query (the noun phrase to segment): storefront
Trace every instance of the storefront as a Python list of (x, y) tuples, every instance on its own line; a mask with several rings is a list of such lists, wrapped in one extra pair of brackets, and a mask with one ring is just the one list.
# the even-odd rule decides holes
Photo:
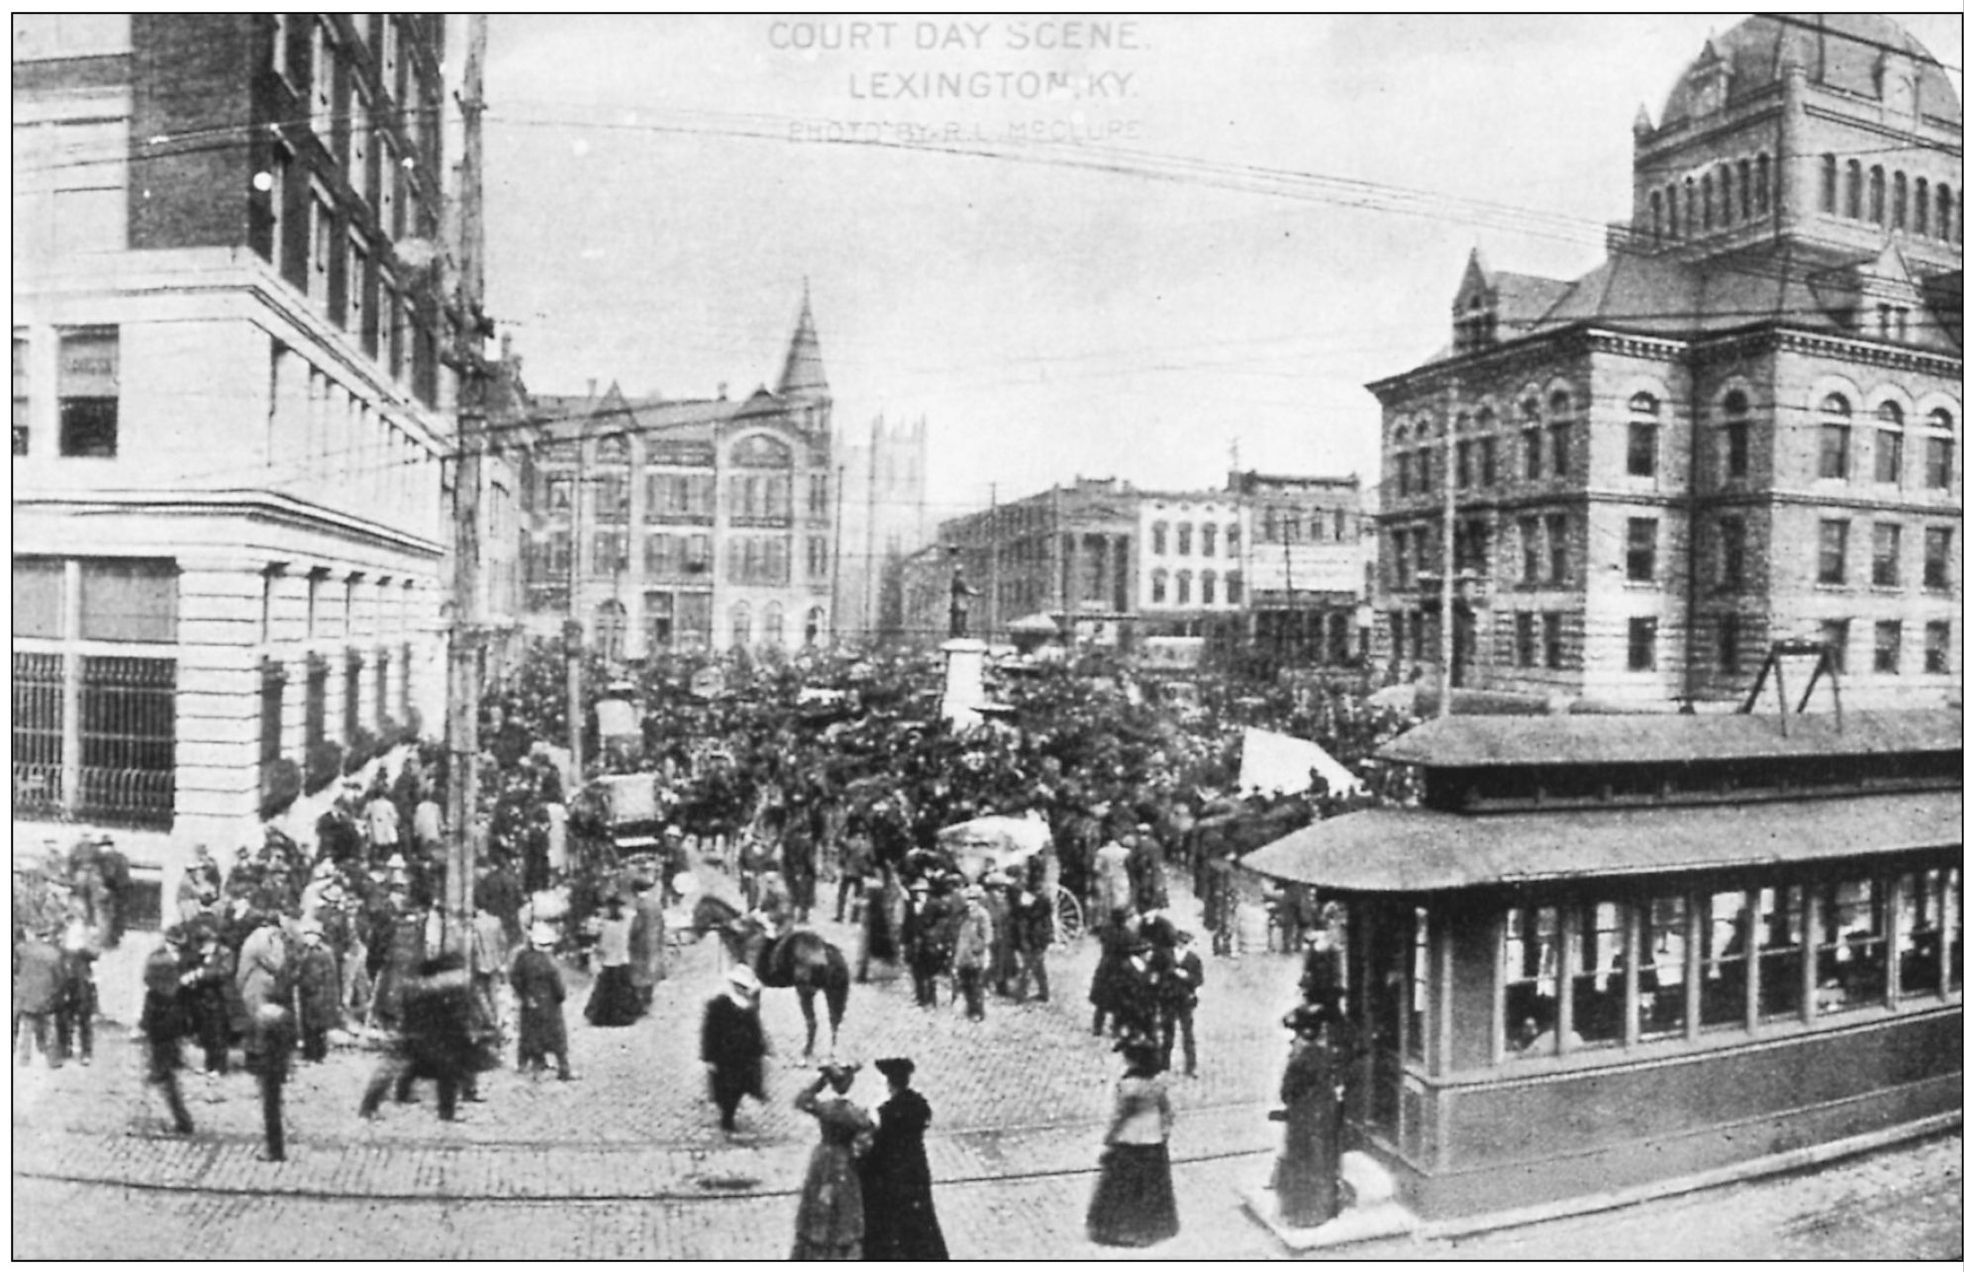
[(1956, 1123), (1960, 1108), (1960, 716), (1954, 711), (1850, 714), (1840, 731), (1832, 718), (1722, 717), (1448, 718), (1419, 727), (1380, 754), (1423, 770), (1422, 806), (1367, 810), (1316, 824), (1253, 853), (1242, 864), (1268, 877), (1311, 884), (1346, 903), (1346, 1008), (1357, 1049), (1347, 1113), (1368, 1148), (1398, 1176), (1405, 1203), (1430, 1220), (1509, 1210), (1738, 1166), (1799, 1148)]

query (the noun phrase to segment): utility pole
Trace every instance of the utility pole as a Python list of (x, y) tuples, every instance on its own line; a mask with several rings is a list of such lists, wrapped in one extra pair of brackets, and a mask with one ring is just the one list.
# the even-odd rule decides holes
[(1457, 454), (1457, 383), (1454, 379), (1448, 385), (1444, 430), (1444, 461), (1441, 474), (1444, 485), (1444, 512), (1442, 532), (1441, 609), (1441, 658), (1439, 712), (1441, 717), (1450, 715), (1456, 650), (1456, 489), (1460, 472)]
[(469, 958), (471, 944), (466, 938), (474, 908), (474, 842), (477, 786), (479, 653), (477, 616), (480, 540), (478, 523), (485, 397), (483, 289), (482, 166), (483, 65), (489, 29), (485, 14), (469, 17), (467, 56), (459, 102), (463, 125), (463, 156), (459, 171), (456, 257), (458, 264), (456, 344), (450, 358), (458, 373), (458, 459), (455, 484), (452, 622), (449, 641), (447, 746), (450, 841), (445, 876), (445, 945)]
[(1292, 534), (1296, 516), (1296, 509), (1286, 507), (1282, 522), (1285, 574), (1285, 603), (1282, 648), (1283, 662), (1293, 665), (1293, 654), (1298, 645), (1298, 623), (1293, 582), (1292, 551)]
[[(568, 615), (564, 629), (567, 664), (566, 680), (567, 686), (566, 716), (568, 727), (570, 785), (576, 789), (583, 781), (583, 743), (582, 628), (578, 617), (580, 564), (583, 551), (581, 513), (586, 480), (585, 469), (586, 438), (583, 433), (574, 438), (576, 466), (571, 499), (572, 539), (569, 557), (569, 582)], [(565, 793), (570, 799), (574, 791), (570, 790)]]

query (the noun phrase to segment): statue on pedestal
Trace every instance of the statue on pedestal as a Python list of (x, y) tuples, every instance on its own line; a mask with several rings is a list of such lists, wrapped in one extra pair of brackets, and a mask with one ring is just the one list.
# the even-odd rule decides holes
[(971, 598), (978, 593), (964, 578), (961, 564), (955, 564), (950, 582), (949, 615), (949, 635), (951, 639), (962, 639), (968, 637), (968, 616)]

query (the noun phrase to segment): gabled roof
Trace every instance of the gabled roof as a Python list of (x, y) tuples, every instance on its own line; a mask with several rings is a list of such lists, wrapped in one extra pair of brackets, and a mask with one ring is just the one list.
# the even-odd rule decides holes
[(1888, 753), (1964, 752), (1964, 716), (1949, 708), (1906, 711), (1847, 711), (1839, 731), (1832, 715), (1797, 715), (1789, 717), (1784, 735), (1777, 714), (1504, 717), (1498, 716), (1451, 716), (1430, 721), (1393, 740), (1378, 752), (1383, 759), (1436, 767), (1559, 766)]

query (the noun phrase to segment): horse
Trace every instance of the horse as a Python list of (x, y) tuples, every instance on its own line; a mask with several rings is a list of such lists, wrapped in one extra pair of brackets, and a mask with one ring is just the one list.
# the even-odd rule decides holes
[(757, 920), (718, 897), (705, 895), (696, 903), (692, 925), (698, 935), (713, 931), (720, 935), (731, 958), (752, 968), (765, 988), (795, 988), (807, 1028), (806, 1061), (814, 1055), (817, 1027), (814, 999), (821, 990), (825, 996), (831, 1031), (830, 1051), (836, 1051), (837, 1036), (846, 1012), (852, 978), (850, 965), (839, 948), (812, 931), (794, 930), (772, 939)]

